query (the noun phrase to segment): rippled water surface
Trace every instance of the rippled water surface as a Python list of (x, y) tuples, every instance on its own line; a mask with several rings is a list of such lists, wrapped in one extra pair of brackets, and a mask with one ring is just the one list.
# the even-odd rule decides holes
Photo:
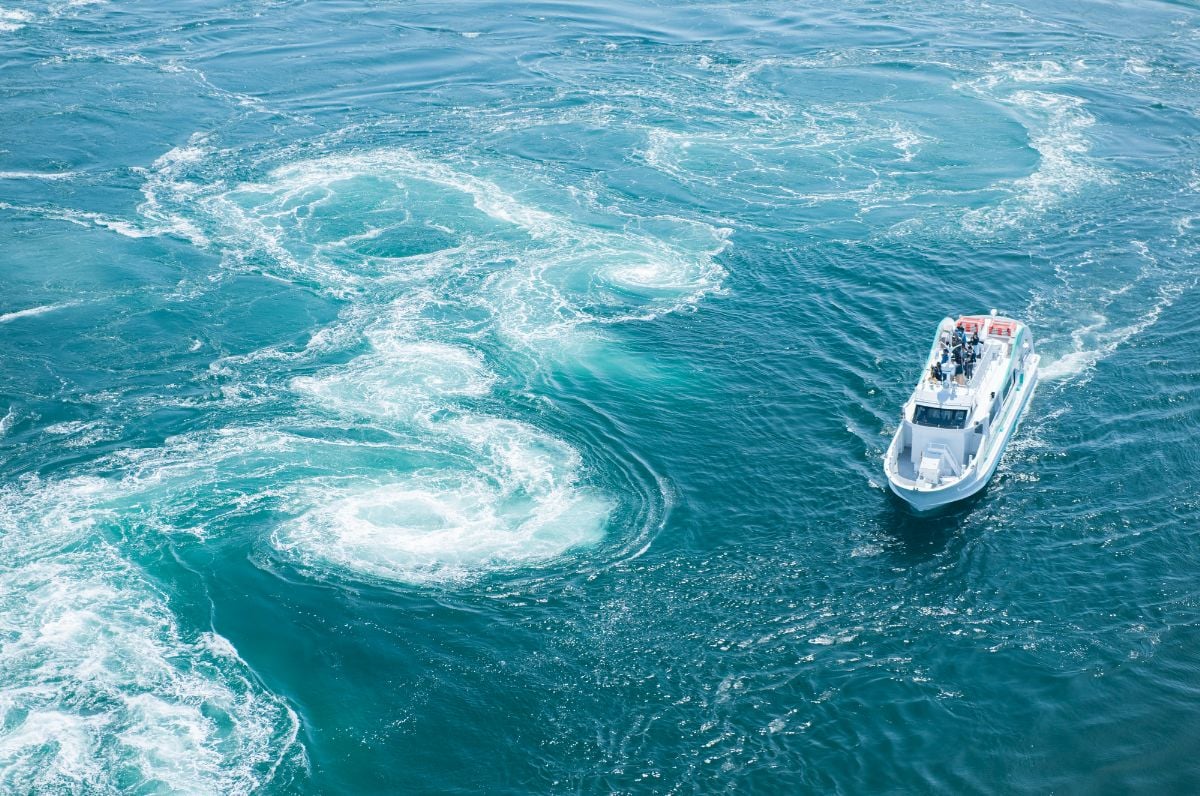
[[(0, 2), (0, 791), (16, 793), (755, 792), (1194, 792), (1200, 785), (1200, 546), (1200, 276), (1200, 13), (1187, 4), (1071, 2), (662, 3)], [(994, 307), (1030, 322), (1043, 356), (1043, 383), (991, 486), (979, 497), (934, 517), (914, 517), (886, 493), (880, 461), (938, 319)]]

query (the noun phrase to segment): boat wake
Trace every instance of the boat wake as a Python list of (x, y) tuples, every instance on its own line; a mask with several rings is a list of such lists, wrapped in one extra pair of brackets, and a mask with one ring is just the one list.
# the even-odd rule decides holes
[(1054, 380), (1087, 379), (1097, 363), (1112, 355), (1118, 348), (1156, 323), (1162, 314), (1182, 291), (1182, 287), (1172, 286), (1160, 290), (1157, 301), (1136, 321), (1123, 326), (1111, 327), (1107, 318), (1098, 314), (1094, 316), (1094, 322), (1069, 331), (1070, 349), (1042, 368), (1043, 379)]
[(1054, 268), (1058, 283), (1055, 289), (1038, 293), (1030, 303), (1029, 310), (1045, 330), (1044, 345), (1048, 361), (1041, 369), (1042, 377), (1050, 381), (1087, 383), (1098, 364), (1156, 324), (1188, 287), (1188, 282), (1176, 277), (1155, 258), (1143, 242), (1133, 241), (1130, 247), (1087, 252), (1075, 262), (1056, 264)]

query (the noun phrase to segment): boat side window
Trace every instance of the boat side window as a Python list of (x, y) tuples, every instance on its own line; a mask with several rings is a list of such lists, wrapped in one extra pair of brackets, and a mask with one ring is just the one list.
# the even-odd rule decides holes
[(920, 425), (943, 428), (961, 429), (965, 427), (968, 412), (964, 409), (951, 409), (927, 406), (918, 404), (914, 410), (913, 422)]
[(1014, 369), (1005, 385), (1003, 392), (1002, 402), (1007, 399), (1007, 398), (1014, 386), (1016, 381), (1017, 375)]

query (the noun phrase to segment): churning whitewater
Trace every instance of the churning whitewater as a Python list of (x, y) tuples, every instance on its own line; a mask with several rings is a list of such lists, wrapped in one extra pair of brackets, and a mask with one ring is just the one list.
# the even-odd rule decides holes
[[(173, 3), (9, 1), (1, 10), (0, 239), (0, 791), (26, 793), (714, 792), (1196, 790), (1194, 699), (1200, 408), (1196, 230), (1200, 212), (1200, 15), (1182, 6), (1043, 3), (735, 4), (372, 4), (231, 0)], [(925, 369), (930, 330), (948, 313), (995, 307), (1036, 336), (1040, 384), (987, 487), (933, 516), (916, 516), (889, 493), (882, 467), (901, 407)]]
[(276, 401), (293, 412), (294, 435), (285, 440), (266, 429), (238, 429), (242, 452), (261, 438), (267, 467), (296, 468), (296, 476), (269, 479), (280, 512), (293, 515), (270, 535), (275, 551), (310, 569), (410, 582), (476, 577), (491, 570), (538, 563), (601, 539), (616, 499), (584, 482), (580, 455), (571, 445), (526, 423), (485, 410), (497, 378), (477, 347), (485, 339), (497, 357), (520, 356), (511, 367), (536, 368), (545, 357), (573, 357), (596, 334), (586, 325), (649, 318), (692, 304), (719, 287), (723, 269), (712, 260), (724, 247), (727, 230), (671, 217), (648, 221), (661, 235), (615, 228), (627, 221), (611, 211), (587, 225), (571, 216), (599, 212), (561, 196), (559, 213), (524, 204), (494, 182), (400, 148), (324, 157), (271, 166), (262, 179), (231, 186), (212, 172), (212, 161), (245, 164), (241, 153), (209, 152), (194, 146), (162, 156), (147, 179), (141, 211), (150, 222), (218, 253), (225, 268), (264, 272), (345, 299), (350, 308), (298, 350), (268, 349), (212, 365), (216, 372), (282, 359), (290, 371), (317, 353), (346, 360), (256, 392), (255, 401)]

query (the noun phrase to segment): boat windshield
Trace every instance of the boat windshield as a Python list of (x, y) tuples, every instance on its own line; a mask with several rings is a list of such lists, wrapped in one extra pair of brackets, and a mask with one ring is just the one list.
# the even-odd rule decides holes
[(913, 422), (920, 425), (942, 428), (961, 429), (965, 427), (968, 411), (964, 409), (951, 409), (928, 406), (918, 404), (915, 408)]

